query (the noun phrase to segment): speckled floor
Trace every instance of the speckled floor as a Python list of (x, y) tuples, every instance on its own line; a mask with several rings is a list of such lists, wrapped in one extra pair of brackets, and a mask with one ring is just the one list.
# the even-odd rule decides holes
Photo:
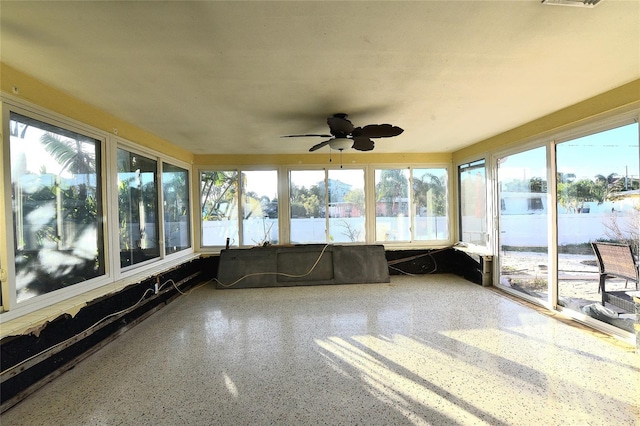
[(441, 424), (446, 425), (635, 425), (640, 417), (640, 358), (632, 349), (540, 313), (499, 294), (450, 275), (395, 277), (387, 284), (235, 290), (218, 290), (208, 284), (177, 300), (1, 416), (1, 425), (377, 425)]

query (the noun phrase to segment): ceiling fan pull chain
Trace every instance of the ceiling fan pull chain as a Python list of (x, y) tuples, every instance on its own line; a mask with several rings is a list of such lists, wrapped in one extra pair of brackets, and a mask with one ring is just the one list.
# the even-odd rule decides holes
[(343, 164), (342, 157), (343, 150), (340, 150), (340, 166), (341, 170), (343, 168)]

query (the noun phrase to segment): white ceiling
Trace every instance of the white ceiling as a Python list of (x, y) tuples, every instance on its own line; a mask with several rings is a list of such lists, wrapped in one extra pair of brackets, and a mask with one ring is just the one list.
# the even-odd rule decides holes
[(44, 2), (0, 1), (0, 53), (2, 62), (197, 154), (270, 154), (303, 153), (322, 138), (279, 138), (290, 133), (327, 133), (326, 116), (345, 111), (355, 125), (390, 123), (406, 129), (399, 137), (376, 140), (376, 152), (451, 152), (629, 82), (640, 78), (640, 0), (605, 0), (593, 9), (542, 5), (539, 0), (379, 2), (181, 1), (137, 2), (132, 1)]

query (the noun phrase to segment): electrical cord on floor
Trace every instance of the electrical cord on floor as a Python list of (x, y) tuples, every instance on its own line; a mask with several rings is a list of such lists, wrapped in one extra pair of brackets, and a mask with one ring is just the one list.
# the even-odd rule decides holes
[[(126, 314), (134, 310), (138, 305), (144, 301), (148, 293), (155, 293), (154, 289), (147, 289), (136, 303), (126, 308), (108, 315), (102, 318), (82, 331), (62, 341), (39, 352), (0, 372), (0, 376), (1, 376), (15, 369), (36, 358), (61, 346), (78, 337), (84, 333), (93, 329), (109, 318), (123, 314)], [(187, 295), (192, 291), (210, 282), (211, 280), (207, 281), (204, 283), (191, 289), (188, 293), (182, 292), (172, 279), (167, 279), (158, 289), (158, 293), (167, 283), (172, 283), (175, 289), (183, 295)]]
[(395, 264), (402, 263), (417, 259), (421, 257), (429, 256), (434, 264), (434, 268), (430, 271), (423, 274), (431, 274), (437, 272), (438, 266), (436, 260), (432, 255), (450, 249), (454, 246), (449, 246), (444, 248), (422, 254), (399, 259), (391, 260), (387, 261), (389, 269), (396, 271), (409, 276), (417, 276), (417, 274), (414, 274), (404, 271), (399, 268), (392, 266)]
[(218, 280), (217, 278), (213, 278), (214, 281), (220, 285), (226, 288), (230, 288), (246, 278), (254, 276), (270, 275), (274, 275), (283, 276), (290, 278), (301, 278), (306, 276), (312, 273), (315, 269), (319, 263), (324, 253), (329, 246), (329, 244), (325, 244), (323, 248), (315, 262), (307, 272), (299, 275), (295, 274), (290, 274), (279, 272), (261, 272), (251, 273), (243, 276), (239, 278), (235, 281), (229, 284), (225, 284)]
[(425, 274), (432, 274), (436, 272), (438, 268), (437, 263), (433, 257), (429, 254), (428, 254), (434, 264), (434, 268), (430, 271), (422, 274), (416, 274), (401, 270), (402, 269), (393, 266), (389, 264), (388, 266), (390, 270), (391, 269), (394, 270), (402, 274), (410, 276), (417, 276)]

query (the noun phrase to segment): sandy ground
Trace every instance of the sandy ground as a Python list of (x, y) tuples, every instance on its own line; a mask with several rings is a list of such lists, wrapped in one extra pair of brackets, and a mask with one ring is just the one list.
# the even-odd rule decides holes
[[(599, 273), (594, 255), (577, 255), (561, 254), (558, 259), (559, 279), (559, 295), (560, 301), (573, 308), (578, 308), (587, 304), (601, 301), (601, 295), (598, 290)], [(502, 285), (508, 286), (524, 292), (546, 298), (547, 294), (546, 284), (549, 263), (548, 256), (542, 253), (514, 252), (503, 252), (501, 268), (502, 273), (500, 281)], [(620, 291), (627, 290), (632, 292), (635, 288), (635, 283), (629, 283), (625, 290), (625, 280), (615, 279), (607, 279), (607, 291)], [(607, 304), (607, 306), (619, 312), (624, 312)]]

